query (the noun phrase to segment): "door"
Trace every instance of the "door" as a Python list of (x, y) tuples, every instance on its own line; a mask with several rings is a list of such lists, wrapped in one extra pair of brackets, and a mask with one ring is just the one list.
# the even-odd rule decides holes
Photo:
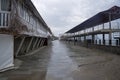
[(14, 59), (13, 52), (13, 47), (14, 37), (12, 35), (8, 35), (0, 34), (0, 70), (1, 70), (14, 66), (13, 61), (14, 61), (13, 57)]

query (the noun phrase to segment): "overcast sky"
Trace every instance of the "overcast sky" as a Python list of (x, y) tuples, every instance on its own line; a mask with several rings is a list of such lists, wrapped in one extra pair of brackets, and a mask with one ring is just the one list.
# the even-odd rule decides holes
[(63, 33), (67, 31), (72, 28), (81, 23), (87, 19), (93, 16), (99, 12), (103, 11), (110, 8), (115, 5), (120, 6), (120, 0), (32, 0), (36, 7), (47, 24), (51, 29), (54, 34), (58, 36), (58, 35)]

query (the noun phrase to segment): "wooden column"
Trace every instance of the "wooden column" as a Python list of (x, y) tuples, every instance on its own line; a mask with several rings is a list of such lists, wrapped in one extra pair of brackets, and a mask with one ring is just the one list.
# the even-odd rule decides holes
[(17, 50), (15, 54), (16, 58), (18, 56), (19, 52), (20, 51), (25, 40), (25, 37), (23, 37)]
[(73, 41), (75, 46), (75, 32), (74, 34), (74, 40)]
[(95, 36), (96, 35), (92, 34), (92, 44), (94, 44)]
[[(93, 33), (92, 36), (92, 42), (91, 40), (92, 44), (94, 44), (95, 39), (95, 35)], [(92, 27), (92, 32), (94, 32), (94, 27)]]
[(112, 43), (112, 33), (110, 31), (109, 36), (109, 44), (111, 47)]
[(32, 51), (34, 49), (39, 39), (37, 38), (33, 46)]
[(84, 44), (86, 47), (87, 42), (86, 44), (86, 36), (84, 34)]
[(44, 38), (41, 43), (41, 47), (45, 45), (43, 45), (45, 41), (45, 40)]
[(103, 31), (104, 29), (104, 22), (103, 24)]
[[(120, 37), (118, 40), (118, 46), (120, 46)], [(120, 36), (120, 31), (119, 33), (119, 38)], [(119, 27), (120, 29), (120, 26)]]
[(86, 46), (86, 40), (85, 29), (84, 32), (84, 43)]
[(42, 46), (44, 39), (42, 38), (40, 43), (40, 47), (42, 47)]
[(112, 42), (112, 37), (111, 24), (111, 13), (109, 13), (109, 30), (110, 28), (109, 37), (109, 46), (111, 46)]
[(42, 39), (40, 37), (38, 44), (37, 43), (37, 47), (38, 49), (41, 42)]
[(105, 45), (105, 34), (103, 32), (103, 45)]
[(32, 37), (28, 46), (26, 51), (27, 53), (30, 49), (32, 42), (34, 38), (35, 37)]

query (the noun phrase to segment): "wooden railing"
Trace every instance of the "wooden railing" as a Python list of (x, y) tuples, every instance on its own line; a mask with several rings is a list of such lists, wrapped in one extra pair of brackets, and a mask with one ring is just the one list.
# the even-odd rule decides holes
[(0, 28), (7, 28), (9, 26), (10, 18), (10, 12), (6, 11), (0, 11)]
[(19, 16), (18, 17), (19, 19), (22, 24), (26, 25), (26, 26), (28, 30), (29, 31), (24, 31), (24, 29), (21, 33), (21, 34), (25, 34), (35, 36), (40, 36), (44, 37), (47, 36), (47, 32), (46, 34), (42, 29), (41, 31), (40, 26), (39, 27), (36, 22), (36, 25), (34, 25), (23, 18)]

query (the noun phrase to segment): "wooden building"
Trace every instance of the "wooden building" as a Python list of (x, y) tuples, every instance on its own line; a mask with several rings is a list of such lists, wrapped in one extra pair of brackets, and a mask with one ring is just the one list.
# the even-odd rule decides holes
[(73, 28), (65, 33), (61, 36), (61, 39), (69, 42), (74, 42), (74, 44), (78, 44), (84, 46), (92, 48), (92, 47), (101, 49), (120, 54), (120, 49), (119, 51), (120, 45), (120, 7), (116, 6), (113, 7), (105, 11), (103, 11), (90, 18), (82, 23)]
[(43, 46), (45, 46), (49, 44), (49, 42), (53, 35), (50, 29), (45, 22), (33, 4), (31, 0), (0, 0), (0, 56), (0, 70), (13, 66), (14, 66), (14, 57), (15, 57), (28, 54), (30, 52)]

